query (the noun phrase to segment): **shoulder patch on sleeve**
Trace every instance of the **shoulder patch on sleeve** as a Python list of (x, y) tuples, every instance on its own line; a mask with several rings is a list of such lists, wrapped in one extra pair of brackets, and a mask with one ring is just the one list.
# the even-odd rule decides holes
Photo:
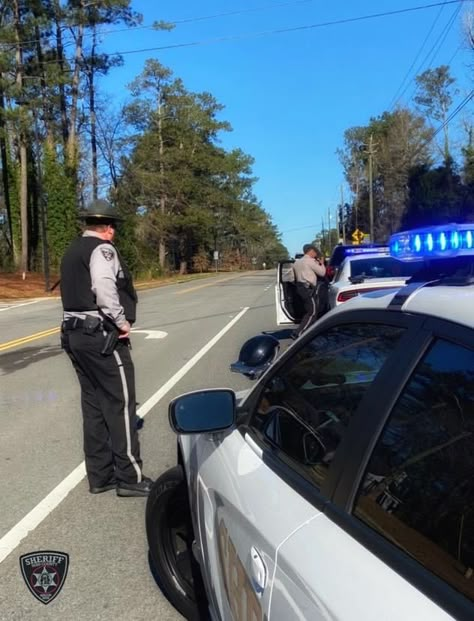
[(107, 261), (112, 261), (114, 257), (114, 251), (108, 248), (102, 248), (100, 249), (102, 254)]

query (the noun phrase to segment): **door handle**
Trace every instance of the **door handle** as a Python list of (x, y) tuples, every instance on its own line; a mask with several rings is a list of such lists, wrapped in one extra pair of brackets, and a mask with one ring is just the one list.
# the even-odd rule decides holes
[(262, 595), (267, 583), (267, 569), (265, 564), (260, 554), (256, 548), (252, 547), (250, 552), (251, 578), (252, 584), (255, 591), (258, 595)]

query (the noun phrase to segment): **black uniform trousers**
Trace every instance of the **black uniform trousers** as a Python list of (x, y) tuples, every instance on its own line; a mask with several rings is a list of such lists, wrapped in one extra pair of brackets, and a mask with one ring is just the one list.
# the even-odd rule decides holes
[(307, 286), (303, 283), (297, 281), (296, 288), (298, 294), (303, 301), (305, 313), (294, 333), (295, 336), (299, 336), (311, 326), (318, 318), (318, 286), (315, 287), (311, 286)]
[(81, 386), (81, 402), (83, 418), (84, 448), (87, 476), (91, 487), (101, 487), (113, 481), (136, 483), (142, 481), (142, 464), (137, 430), (135, 425), (136, 407), (134, 368), (129, 349), (126, 343), (120, 340), (114, 351), (109, 355), (101, 355), (105, 340), (105, 333), (100, 329), (91, 334), (85, 334), (81, 328), (65, 331), (68, 346), (66, 350), (73, 364)]

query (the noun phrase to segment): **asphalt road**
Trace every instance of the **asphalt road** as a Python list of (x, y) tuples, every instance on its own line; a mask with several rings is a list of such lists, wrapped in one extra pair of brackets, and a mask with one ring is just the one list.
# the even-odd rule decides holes
[[(0, 304), (0, 552), (0, 620), (58, 619), (97, 620), (173, 620), (181, 618), (164, 598), (152, 579), (148, 566), (144, 521), (145, 499), (119, 498), (112, 492), (96, 496), (90, 495), (83, 474), (82, 434), (78, 384), (68, 358), (59, 347), (59, 337), (56, 330), (61, 314), (60, 303), (54, 299), (21, 305)], [(251, 386), (250, 380), (229, 371), (229, 363), (237, 359), (240, 347), (246, 339), (263, 331), (276, 331), (274, 301), (274, 270), (171, 286), (139, 292), (138, 319), (132, 341), (141, 414), (146, 414), (141, 443), (145, 474), (154, 478), (176, 462), (176, 443), (167, 421), (167, 406), (170, 399), (178, 394), (199, 388), (225, 386), (240, 390)], [(63, 589), (54, 601), (45, 606), (30, 594), (20, 573), (19, 555), (39, 550), (61, 551), (70, 555), (70, 567)], [(278, 333), (284, 338), (288, 331)]]

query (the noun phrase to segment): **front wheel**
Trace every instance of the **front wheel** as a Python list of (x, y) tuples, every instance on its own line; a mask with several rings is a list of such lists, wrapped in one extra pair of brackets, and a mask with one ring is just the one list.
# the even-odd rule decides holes
[(186, 482), (182, 466), (177, 466), (165, 472), (154, 484), (148, 499), (146, 509), (146, 527), (151, 568), (155, 578), (164, 594), (174, 607), (187, 619), (193, 621), (203, 620), (207, 618), (205, 593), (199, 566), (193, 555), (192, 546), (194, 537)]

